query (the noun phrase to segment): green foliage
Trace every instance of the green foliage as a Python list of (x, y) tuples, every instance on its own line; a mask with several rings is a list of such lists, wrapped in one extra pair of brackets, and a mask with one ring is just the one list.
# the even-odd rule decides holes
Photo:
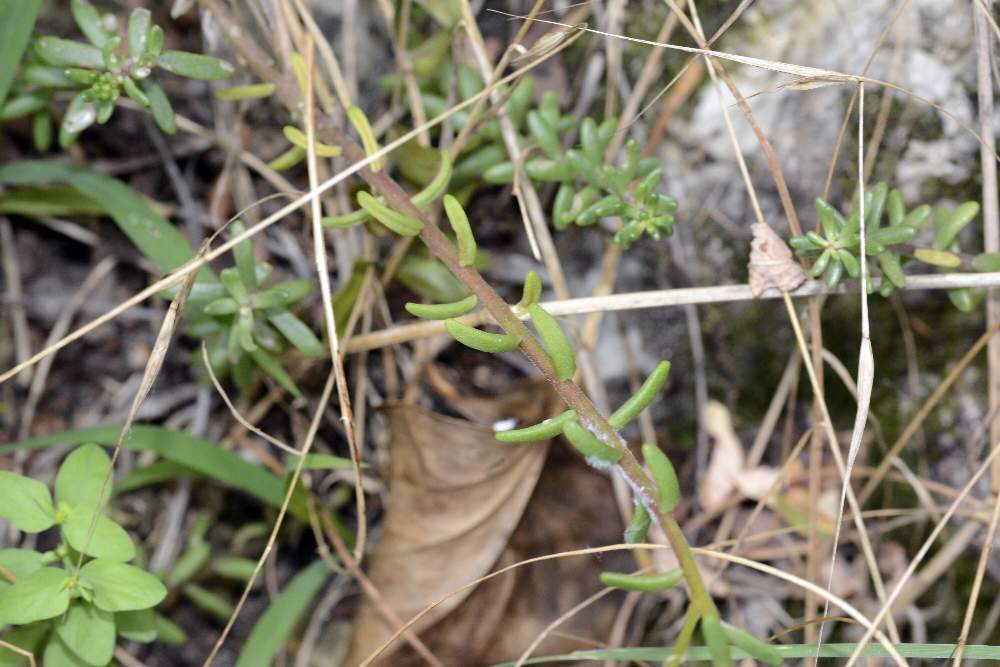
[(603, 442), (577, 421), (568, 421), (563, 424), (563, 434), (573, 447), (593, 465), (598, 466), (617, 463), (624, 455), (620, 450)]
[(329, 567), (320, 559), (298, 572), (288, 583), (255, 624), (239, 656), (236, 667), (269, 667), (286, 639), (305, 612), (308, 606), (331, 574)]
[[(161, 87), (150, 76), (158, 68), (177, 75), (195, 79), (214, 80), (229, 78), (235, 69), (226, 61), (210, 56), (179, 51), (163, 51), (163, 29), (152, 24), (149, 9), (135, 8), (129, 18), (125, 35), (119, 34), (113, 15), (102, 15), (88, 0), (70, 0), (71, 13), (87, 43), (50, 36), (38, 36), (34, 40), (19, 77), (13, 84), (11, 96), (0, 110), (0, 119), (7, 120), (32, 114), (36, 126), (36, 148), (46, 151), (51, 133), (44, 130), (48, 123), (48, 108), (56, 91), (67, 90), (75, 93), (60, 123), (59, 145), (66, 149), (86, 129), (95, 123), (105, 124), (111, 116), (118, 100), (124, 94), (140, 106), (149, 109), (160, 128), (167, 133), (175, 132), (174, 112)], [(0, 84), (17, 51), (14, 44), (10, 54), (0, 52)], [(24, 12), (26, 22), (30, 12)]]
[(600, 581), (603, 585), (630, 591), (655, 592), (663, 591), (676, 585), (683, 579), (683, 572), (678, 569), (663, 573), (652, 575), (639, 575), (614, 572), (602, 572), (599, 576)]
[(554, 367), (557, 377), (562, 380), (571, 380), (576, 371), (575, 353), (569, 338), (556, 319), (536, 303), (527, 308), (528, 312)]
[(405, 309), (411, 314), (418, 318), (434, 320), (442, 320), (457, 317), (469, 312), (478, 305), (478, 300), (476, 296), (471, 295), (463, 299), (455, 302), (443, 304), (418, 304), (410, 302), (405, 304)]
[[(179, 464), (206, 477), (242, 491), (274, 508), (281, 506), (285, 490), (284, 480), (263, 468), (246, 461), (236, 454), (212, 442), (186, 433), (158, 426), (139, 424), (132, 427), (130, 436), (123, 444), (123, 448), (156, 453), (169, 462)], [(95, 443), (114, 446), (121, 429), (120, 424), (68, 431), (29, 439), (0, 447), (0, 454), (7, 454), (14, 451), (70, 444)], [(300, 498), (294, 498), (289, 511), (303, 522), (308, 520), (306, 509)], [(0, 500), (6, 501), (11, 494), (0, 494)]]
[(669, 361), (664, 360), (658, 364), (642, 384), (637, 392), (624, 403), (610, 416), (608, 421), (611, 426), (617, 429), (625, 426), (634, 419), (655, 399), (667, 380), (671, 366)]
[(506, 443), (515, 443), (530, 442), (550, 439), (562, 433), (565, 423), (576, 421), (577, 413), (573, 410), (567, 410), (556, 417), (528, 427), (496, 432), (495, 437), (498, 441)]
[[(220, 283), (196, 285), (188, 298), (187, 313), (190, 318), (188, 333), (205, 341), (212, 370), (219, 378), (231, 374), (238, 387), (246, 387), (254, 363), (294, 396), (300, 397), (302, 393), (275, 357), (284, 351), (282, 338), (308, 357), (321, 358), (326, 355), (326, 348), (309, 327), (291, 312), (290, 307), (309, 295), (315, 287), (310, 281), (292, 280), (270, 284), (272, 266), (254, 259), (252, 242), (246, 238), (233, 247), (235, 266), (220, 271)], [(247, 230), (241, 221), (235, 221), (231, 227), (231, 236), (238, 236)]]
[[(62, 541), (55, 549), (42, 553), (21, 549), (0, 550), (0, 563), (5, 580), (0, 587), (0, 625), (13, 626), (3, 639), (44, 656), (45, 664), (83, 664), (98, 667), (110, 664), (118, 632), (119, 612), (147, 614), (123, 619), (124, 632), (151, 642), (156, 636), (151, 609), (166, 596), (166, 589), (157, 577), (134, 565), (127, 564), (137, 553), (126, 531), (105, 514), (110, 484), (110, 459), (100, 446), (89, 444), (77, 448), (64, 460), (57, 475), (54, 503), (47, 488), (39, 482), (5, 472), (0, 480), (5, 492), (0, 499), (0, 514), (24, 532), (40, 532), (57, 524)], [(19, 664), (20, 660), (8, 660), (8, 656), (0, 654), (0, 664)]]
[(680, 500), (680, 488), (679, 481), (672, 463), (659, 447), (650, 443), (645, 443), (642, 447), (643, 457), (658, 490), (658, 508), (663, 513), (673, 512)]
[[(619, 218), (622, 222), (614, 237), (616, 243), (626, 248), (645, 234), (656, 240), (672, 233), (677, 200), (656, 191), (664, 174), (655, 158), (643, 157), (638, 143), (633, 140), (625, 142), (626, 157), (619, 166), (606, 159), (606, 152), (616, 133), (617, 120), (609, 117), (600, 122), (592, 118), (578, 119), (562, 113), (554, 93), (547, 91), (534, 108), (535, 79), (526, 75), (513, 88), (499, 87), (506, 100), (504, 106), (524, 153), (524, 170), (527, 177), (541, 184), (552, 183), (558, 185), (552, 204), (551, 221), (558, 231), (572, 224), (588, 226), (603, 218)], [(433, 37), (414, 53), (414, 67), (421, 76), (421, 102), (429, 117), (446, 112), (454, 87), (461, 99), (468, 99), (484, 90), (483, 80), (466, 62), (455, 65), (446, 56), (447, 41), (442, 48), (434, 48)], [(481, 181), (493, 184), (511, 184), (515, 171), (505, 146), (498, 121), (490, 116), (479, 120), (455, 164), (451, 186), (456, 191)], [(461, 130), (471, 121), (470, 110), (460, 110), (450, 117), (454, 127)], [(566, 150), (569, 139), (578, 130), (578, 146)], [(399, 78), (389, 76), (384, 82), (396, 85)]]
[[(71, 187), (78, 195), (72, 203), (78, 209), (64, 211), (73, 214), (92, 214), (95, 209), (110, 216), (122, 231), (160, 270), (166, 272), (177, 268), (194, 257), (194, 251), (184, 236), (139, 194), (123, 182), (85, 166), (38, 160), (11, 162), (0, 167), (0, 184), (7, 186), (21, 186), (21, 190), (10, 189), (7, 196), (20, 191), (22, 206), (31, 203), (37, 206), (45, 206), (52, 196), (51, 184), (64, 184)], [(205, 268), (199, 274), (199, 281), (211, 280), (211, 272)], [(66, 205), (67, 199), (64, 193), (60, 201)], [(0, 207), (8, 200), (0, 198)]]
[(24, 51), (28, 44), (42, 0), (8, 0), (0, 4), (0, 106), (4, 103)]
[[(980, 208), (978, 202), (968, 201), (951, 210), (938, 207), (933, 214), (933, 242), (931, 247), (919, 247), (910, 243), (932, 217), (930, 205), (921, 205), (907, 212), (901, 193), (884, 183), (880, 183), (865, 192), (865, 216), (864, 227), (866, 255), (875, 259), (882, 278), (880, 292), (885, 297), (906, 285), (905, 264), (915, 261), (947, 269), (961, 267), (963, 263), (957, 238), (962, 229), (976, 217)], [(818, 197), (815, 203), (822, 233), (811, 231), (801, 236), (791, 238), (789, 242), (799, 256), (814, 259), (811, 270), (813, 277), (823, 276), (828, 287), (833, 288), (846, 276), (857, 279), (861, 272), (860, 244), (862, 229), (858, 205), (847, 220), (831, 204)], [(970, 289), (949, 290), (950, 299), (960, 310), (969, 311), (976, 305), (973, 293)], [(988, 255), (978, 255), (970, 262), (971, 268), (978, 271), (991, 270), (992, 264)], [(873, 291), (873, 283), (869, 281), (868, 290)]]

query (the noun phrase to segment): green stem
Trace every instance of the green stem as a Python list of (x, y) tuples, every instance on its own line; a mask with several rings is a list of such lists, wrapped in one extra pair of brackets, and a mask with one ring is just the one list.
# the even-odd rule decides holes
[(701, 615), (700, 610), (697, 605), (692, 604), (688, 607), (682, 627), (675, 641), (672, 654), (668, 660), (664, 662), (664, 667), (678, 667), (682, 662)]
[[(617, 465), (619, 471), (639, 496), (653, 518), (660, 524), (679, 562), (689, 588), (692, 606), (703, 615), (718, 615), (715, 605), (704, 584), (685, 536), (672, 515), (659, 512), (656, 500), (658, 496), (656, 487), (624, 441), (578, 385), (571, 381), (559, 379), (547, 353), (528, 328), (474, 267), (461, 265), (455, 245), (437, 228), (433, 217), (414, 206), (408, 194), (385, 172), (364, 168), (358, 172), (373, 190), (382, 195), (389, 206), (399, 212), (421, 219), (424, 223), (420, 236), (431, 252), (440, 259), (480, 302), (506, 332), (521, 339), (520, 349), (570, 409), (576, 410), (582, 421), (602, 441), (622, 452), (623, 456)], [(295, 80), (277, 71), (268, 56), (250, 39), (230, 39), (232, 46), (257, 76), (276, 85), (276, 94), (290, 113), (297, 118), (301, 114), (301, 100)], [(325, 116), (316, 117), (316, 131), (324, 143), (343, 147), (343, 158), (352, 164), (366, 159), (366, 153)], [(199, 0), (202, 7), (212, 13), (229, 36), (239, 34), (237, 22), (220, 0)]]

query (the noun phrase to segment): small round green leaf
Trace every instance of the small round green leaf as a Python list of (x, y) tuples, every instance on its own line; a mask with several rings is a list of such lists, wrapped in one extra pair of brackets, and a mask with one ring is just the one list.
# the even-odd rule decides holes
[(79, 599), (71, 604), (68, 611), (58, 622), (55, 629), (57, 635), (74, 654), (90, 665), (106, 665), (110, 662), (115, 645), (116, 627), (113, 615)]
[(65, 570), (52, 567), (46, 567), (38, 570), (0, 591), (0, 625), (22, 625), (59, 616), (68, 608), (70, 599), (69, 576)]
[(66, 503), (72, 507), (83, 505), (104, 507), (110, 496), (111, 480), (105, 485), (111, 463), (103, 448), (95, 444), (87, 444), (76, 448), (65, 458), (59, 470), (55, 485), (55, 496), (56, 504)]
[(80, 573), (81, 580), (93, 588), (93, 603), (100, 609), (113, 612), (137, 610), (153, 607), (166, 597), (166, 589), (158, 578), (137, 567), (110, 560), (98, 558), (85, 564)]
[(93, 506), (78, 506), (72, 511), (67, 519), (60, 524), (62, 535), (72, 548), (89, 556), (120, 561), (129, 561), (135, 557), (135, 546), (127, 532), (120, 526), (102, 513), (97, 516), (92, 535), (88, 537), (95, 510)]
[(5, 471), (0, 471), (0, 516), (8, 520), (18, 529), (30, 533), (40, 532), (52, 526), (55, 522), (55, 512), (48, 487), (36, 480)]

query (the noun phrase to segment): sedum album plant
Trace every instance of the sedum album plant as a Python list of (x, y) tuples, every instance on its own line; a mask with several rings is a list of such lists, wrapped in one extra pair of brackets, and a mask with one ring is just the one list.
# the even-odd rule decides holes
[[(886, 183), (880, 183), (865, 192), (865, 215), (864, 232), (868, 259), (874, 261), (882, 278), (879, 290), (883, 297), (906, 285), (905, 267), (912, 263), (921, 263), (949, 271), (962, 267), (967, 270), (990, 271), (1000, 269), (1000, 254), (984, 253), (973, 256), (961, 254), (957, 236), (979, 214), (980, 206), (976, 201), (967, 201), (951, 210), (940, 206), (932, 213), (931, 207), (925, 204), (908, 211), (899, 189), (890, 189)], [(822, 276), (828, 288), (836, 287), (844, 277), (860, 278), (860, 244), (862, 227), (857, 209), (848, 219), (822, 198), (816, 198), (815, 205), (822, 231), (813, 231), (790, 239), (789, 243), (799, 256), (814, 259), (811, 271), (815, 278)], [(975, 309), (979, 295), (971, 288), (949, 290), (949, 296), (953, 304), (964, 313)], [(929, 246), (911, 243), (933, 217), (933, 239)], [(868, 292), (875, 290), (869, 270)]]
[[(590, 226), (603, 219), (620, 219), (613, 241), (626, 249), (645, 234), (656, 241), (671, 233), (678, 202), (673, 198), (656, 190), (665, 174), (655, 158), (642, 156), (638, 143), (630, 138), (625, 144), (625, 159), (617, 166), (606, 159), (606, 152), (617, 130), (617, 119), (612, 117), (599, 121), (589, 117), (579, 122), (574, 116), (562, 113), (554, 92), (545, 91), (536, 107), (531, 107), (536, 83), (531, 76), (526, 76), (511, 89), (499, 88), (508, 97), (504, 107), (523, 151), (525, 175), (536, 183), (556, 185), (549, 218), (557, 231), (572, 225)], [(480, 181), (490, 184), (513, 184), (515, 169), (508, 156), (497, 120), (491, 118), (480, 122), (470, 134), (462, 153), (455, 161), (452, 186), (456, 194)], [(446, 57), (425, 80), (421, 101), (428, 115), (436, 116), (448, 110), (448, 94), (453, 86), (462, 99), (468, 99), (484, 91), (483, 81), (469, 65), (462, 63), (456, 66)], [(468, 111), (455, 112), (452, 119), (456, 129), (464, 131), (471, 120)], [(571, 136), (578, 133), (578, 146), (570, 147)], [(413, 180), (420, 180), (403, 166), (404, 175)], [(418, 52), (415, 60), (428, 57)]]
[[(277, 358), (285, 351), (283, 340), (310, 358), (326, 357), (326, 348), (309, 327), (289, 309), (313, 292), (313, 282), (302, 280), (272, 281), (273, 268), (266, 263), (254, 259), (252, 242), (248, 238), (232, 247), (235, 266), (221, 270), (218, 282), (201, 281), (194, 284), (185, 304), (185, 313), (190, 321), (185, 331), (191, 336), (205, 341), (212, 370), (217, 377), (231, 377), (240, 389), (248, 385), (255, 365), (260, 368), (293, 395), (301, 398), (302, 393)], [(242, 234), (246, 228), (238, 219), (231, 224), (231, 236)], [(177, 294), (175, 288), (167, 295), (172, 298)], [(200, 351), (196, 356), (196, 363), (201, 363)]]
[[(159, 623), (153, 609), (167, 594), (160, 579), (131, 563), (138, 554), (129, 534), (105, 513), (110, 497), (110, 459), (98, 445), (84, 445), (74, 450), (61, 465), (55, 482), (54, 497), (43, 483), (11, 472), (0, 471), (0, 516), (25, 533), (42, 533), (57, 528), (54, 541), (43, 535), (38, 543), (56, 545), (45, 551), (14, 548), (0, 550), (0, 624), (14, 627), (3, 636), (4, 641), (39, 655), (47, 667), (88, 665), (98, 667), (110, 664), (117, 638), (148, 643), (157, 638)], [(22, 656), (0, 648), (0, 665), (16, 665), (23, 661)]]
[(112, 14), (102, 14), (88, 0), (71, 0), (70, 6), (74, 20), (86, 39), (87, 43), (53, 36), (36, 36), (8, 99), (0, 110), (0, 122), (27, 116), (32, 116), (34, 140), (37, 150), (48, 150), (52, 134), (49, 107), (57, 91), (68, 91), (74, 93), (59, 125), (59, 145), (63, 148), (70, 146), (83, 131), (95, 123), (104, 124), (109, 120), (122, 93), (151, 112), (157, 125), (169, 135), (176, 131), (174, 111), (163, 89), (151, 76), (156, 69), (192, 79), (217, 80), (229, 78), (235, 69), (228, 62), (211, 56), (175, 50), (164, 50), (164, 31), (153, 23), (148, 9), (135, 8), (130, 15), (124, 36), (120, 32), (116, 17)]

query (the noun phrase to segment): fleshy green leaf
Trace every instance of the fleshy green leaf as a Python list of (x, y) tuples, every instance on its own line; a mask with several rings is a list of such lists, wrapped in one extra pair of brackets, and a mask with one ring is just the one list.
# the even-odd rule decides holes
[(204, 80), (221, 80), (229, 78), (235, 71), (231, 64), (221, 59), (211, 56), (181, 51), (171, 51), (163, 51), (159, 56), (158, 64), (161, 68), (178, 75), (190, 78)]
[(653, 575), (639, 575), (605, 571), (599, 575), (600, 581), (604, 586), (612, 587), (631, 591), (658, 592), (674, 586), (683, 579), (683, 573), (680, 569)]
[(51, 527), (55, 522), (55, 513), (48, 487), (36, 480), (5, 471), (0, 471), (0, 507), (0, 516), (8, 520), (17, 528), (25, 532), (36, 533)]
[(934, 225), (935, 229), (934, 248), (941, 250), (948, 248), (958, 235), (961, 230), (972, 221), (979, 212), (980, 206), (978, 202), (969, 201), (962, 204), (952, 211), (941, 208), (936, 211)]
[(291, 343), (302, 352), (314, 358), (322, 358), (326, 356), (326, 349), (308, 326), (289, 311), (285, 309), (270, 311), (266, 315), (270, 323)]
[(975, 270), (982, 272), (989, 272), (1000, 271), (1000, 253), (982, 253), (975, 256), (972, 263)]
[(284, 369), (278, 361), (261, 347), (247, 352), (256, 364), (275, 380), (278, 384), (295, 397), (299, 398), (303, 396), (301, 391), (292, 378)]
[(72, 548), (89, 556), (118, 561), (128, 561), (133, 559), (136, 554), (134, 543), (126, 531), (120, 526), (102, 513), (97, 515), (92, 534), (88, 542), (88, 535), (95, 511), (94, 506), (78, 506), (73, 509), (69, 516), (60, 526), (62, 534)]
[(175, 113), (170, 102), (161, 86), (148, 78), (140, 81), (140, 87), (147, 97), (149, 102), (149, 106), (157, 126), (164, 132), (171, 135), (176, 133), (176, 120)]
[(275, 87), (274, 83), (259, 83), (249, 85), (237, 86), (215, 91), (214, 94), (217, 99), (225, 101), (231, 101), (251, 99), (256, 99), (268, 97), (274, 93)]
[(59, 67), (77, 67), (100, 70), (104, 68), (103, 50), (92, 45), (51, 36), (42, 36), (35, 41), (35, 51), (47, 64)]
[(137, 567), (110, 560), (98, 558), (85, 564), (80, 571), (81, 581), (93, 587), (93, 602), (100, 609), (114, 612), (146, 609), (157, 605), (166, 595), (166, 589), (157, 577)]
[(92, 3), (86, 0), (71, 0), (71, 12), (80, 30), (84, 35), (95, 47), (103, 49), (110, 36), (103, 23), (99, 13)]
[(402, 261), (397, 272), (397, 279), (407, 287), (426, 299), (435, 302), (452, 302), (460, 300), (469, 294), (464, 285), (440, 262), (419, 257), (407, 256)]
[(329, 567), (321, 560), (317, 560), (294, 576), (258, 620), (244, 645), (237, 662), (237, 667), (268, 667), (312, 600), (331, 574)]
[(77, 448), (67, 456), (60, 468), (55, 482), (55, 499), (57, 504), (66, 503), (73, 507), (82, 505), (103, 507), (110, 496), (110, 483), (104, 489), (104, 483), (110, 467), (110, 459), (100, 446), (93, 444), (87, 444)]
[(113, 615), (79, 599), (72, 604), (67, 613), (60, 619), (55, 628), (56, 634), (75, 655), (90, 665), (106, 665), (110, 662), (115, 644), (116, 628)]
[(55, 617), (65, 612), (69, 605), (70, 593), (69, 583), (70, 577), (65, 570), (52, 567), (46, 567), (38, 570), (20, 580), (11, 586), (0, 591), (0, 624), (22, 625)]
[(145, 53), (151, 27), (151, 12), (147, 9), (138, 7), (131, 12), (128, 24), (127, 31), (129, 50), (130, 54), (135, 58), (141, 57)]

